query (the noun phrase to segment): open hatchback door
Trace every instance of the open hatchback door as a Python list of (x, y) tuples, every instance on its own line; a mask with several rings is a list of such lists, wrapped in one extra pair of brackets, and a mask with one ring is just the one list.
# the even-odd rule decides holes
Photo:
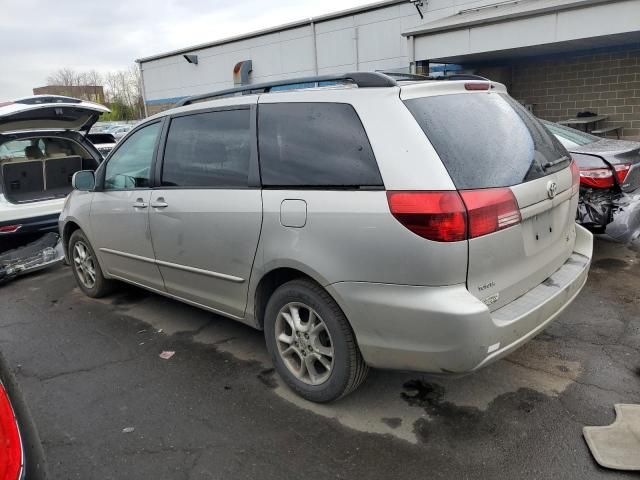
[(107, 107), (91, 102), (69, 97), (52, 95), (38, 95), (7, 102), (0, 102), (0, 134), (8, 132), (16, 132), (34, 130), (65, 130), (88, 131), (102, 113), (106, 113), (110, 111)]
[(81, 170), (95, 170), (102, 160), (102, 156), (86, 137), (86, 133), (103, 113), (109, 112), (108, 107), (74, 98), (61, 96), (39, 95), (7, 102), (0, 102), (0, 238), (17, 235), (57, 232), (57, 221), (66, 196), (72, 189), (71, 181), (74, 173)]

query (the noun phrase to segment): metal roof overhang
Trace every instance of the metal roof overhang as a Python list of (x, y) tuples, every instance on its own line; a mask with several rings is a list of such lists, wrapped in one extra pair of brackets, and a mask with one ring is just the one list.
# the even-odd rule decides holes
[(403, 36), (413, 37), (415, 59), (443, 63), (482, 63), (534, 56), (558, 54), (626, 45), (640, 45), (640, 0), (517, 0), (496, 3), (473, 9), (462, 10), (455, 14), (403, 32)]
[(260, 36), (285, 31), (290, 29), (302, 27), (315, 23), (319, 23), (347, 16), (359, 14), (384, 8), (397, 4), (406, 3), (408, 0), (379, 0), (372, 3), (310, 18), (255, 31), (226, 38), (171, 51), (159, 54), (136, 59), (135, 62), (139, 64), (172, 56), (196, 52), (200, 50)]

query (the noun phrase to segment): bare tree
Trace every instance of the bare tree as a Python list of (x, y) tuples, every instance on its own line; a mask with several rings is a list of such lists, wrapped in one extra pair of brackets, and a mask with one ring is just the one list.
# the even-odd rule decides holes
[(64, 86), (76, 86), (81, 84), (81, 74), (74, 70), (70, 68), (61, 68), (47, 77), (47, 82), (49, 85)]
[(104, 78), (104, 83), (108, 102), (125, 105), (131, 109), (136, 118), (141, 118), (144, 114), (144, 108), (141, 91), (141, 80), (138, 73), (138, 69), (134, 66), (126, 70), (121, 70), (107, 73)]
[(98, 86), (102, 85), (103, 81), (102, 76), (97, 70), (93, 69), (82, 73), (82, 83), (85, 85), (94, 86)]

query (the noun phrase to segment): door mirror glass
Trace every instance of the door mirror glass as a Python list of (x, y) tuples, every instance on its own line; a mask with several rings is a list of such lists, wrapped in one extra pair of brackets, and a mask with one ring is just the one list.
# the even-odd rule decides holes
[(83, 170), (75, 173), (72, 178), (72, 185), (74, 189), (82, 191), (93, 191), (95, 187), (95, 176), (93, 171), (87, 170)]

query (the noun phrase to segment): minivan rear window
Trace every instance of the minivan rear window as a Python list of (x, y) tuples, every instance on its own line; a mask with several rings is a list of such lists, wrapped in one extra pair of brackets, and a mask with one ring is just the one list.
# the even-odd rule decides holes
[(458, 189), (470, 189), (512, 186), (542, 177), (567, 167), (570, 161), (569, 154), (555, 137), (526, 109), (506, 94), (494, 93), (468, 94), (450, 94), (405, 100), (406, 105), (432, 144)]

